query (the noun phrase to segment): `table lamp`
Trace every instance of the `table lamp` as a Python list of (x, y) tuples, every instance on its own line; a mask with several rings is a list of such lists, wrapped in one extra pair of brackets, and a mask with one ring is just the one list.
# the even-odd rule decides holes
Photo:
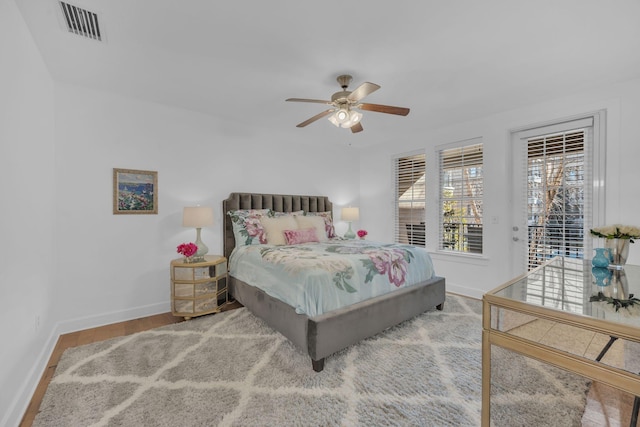
[(344, 236), (347, 239), (355, 239), (355, 234), (351, 227), (353, 221), (359, 221), (359, 207), (346, 207), (342, 208), (341, 215), (341, 219), (348, 222), (349, 227), (347, 231)]
[(208, 253), (208, 247), (201, 241), (201, 228), (207, 226), (213, 225), (213, 209), (209, 207), (194, 206), (196, 207), (184, 207), (183, 214), (183, 226), (196, 228), (197, 236), (195, 243), (198, 249), (194, 257), (202, 257)]

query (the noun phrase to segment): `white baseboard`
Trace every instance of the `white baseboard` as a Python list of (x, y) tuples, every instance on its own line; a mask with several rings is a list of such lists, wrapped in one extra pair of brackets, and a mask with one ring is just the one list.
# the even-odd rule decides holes
[(446, 291), (462, 295), (472, 297), (470, 298), (482, 299), (482, 297), (485, 292), (481, 290), (476, 288), (472, 288), (456, 284), (452, 284), (448, 282), (446, 284)]
[(99, 314), (64, 321), (57, 324), (57, 330), (59, 335), (102, 326), (149, 316), (169, 312), (170, 310), (170, 302), (164, 302), (162, 303), (157, 303), (125, 310)]
[(125, 310), (89, 316), (57, 322), (52, 328), (45, 346), (41, 350), (36, 364), (32, 368), (22, 386), (17, 392), (13, 401), (10, 405), (6, 414), (0, 420), (0, 426), (6, 427), (19, 425), (43, 374), (46, 369), (51, 356), (60, 336), (64, 334), (134, 319), (169, 312), (171, 307), (169, 301)]
[(55, 325), (51, 331), (45, 345), (41, 350), (38, 356), (37, 362), (30, 370), (27, 378), (14, 396), (13, 400), (9, 406), (6, 414), (0, 421), (0, 426), (19, 426), (22, 419), (26, 411), (37, 386), (47, 366), (49, 360), (57, 342), (59, 335), (55, 333)]

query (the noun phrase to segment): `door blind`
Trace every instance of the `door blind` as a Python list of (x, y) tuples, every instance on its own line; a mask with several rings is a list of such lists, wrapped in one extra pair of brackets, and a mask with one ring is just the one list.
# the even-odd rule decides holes
[(556, 256), (583, 259), (585, 248), (585, 224), (591, 224), (591, 204), (589, 188), (587, 183), (591, 182), (591, 169), (586, 150), (591, 128), (583, 128), (529, 138), (526, 142), (527, 170), (526, 195), (528, 243), (527, 267), (529, 271)]
[(425, 163), (425, 153), (401, 157), (394, 159), (395, 191), (395, 212), (394, 241), (398, 243), (410, 244), (425, 247), (425, 206), (426, 202), (425, 181), (426, 168)]

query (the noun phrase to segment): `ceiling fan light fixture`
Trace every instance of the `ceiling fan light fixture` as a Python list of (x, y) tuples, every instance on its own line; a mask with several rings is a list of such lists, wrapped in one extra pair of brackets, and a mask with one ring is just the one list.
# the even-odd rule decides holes
[(350, 111), (345, 108), (339, 108), (334, 113), (329, 116), (328, 120), (337, 127), (341, 126), (345, 123), (350, 121)]
[(337, 127), (350, 128), (356, 124), (359, 123), (362, 117), (362, 113), (358, 112), (358, 111), (341, 108), (329, 116), (328, 119), (331, 123)]

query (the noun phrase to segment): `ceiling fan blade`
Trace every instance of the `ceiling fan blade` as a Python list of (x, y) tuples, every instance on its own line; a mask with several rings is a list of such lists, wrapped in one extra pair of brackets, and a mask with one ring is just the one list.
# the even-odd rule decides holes
[(364, 103), (357, 106), (363, 110), (392, 114), (405, 116), (409, 114), (410, 110), (409, 108), (391, 106), (385, 105)]
[(333, 108), (324, 111), (310, 118), (303, 122), (302, 122), (295, 127), (297, 127), (301, 128), (306, 126), (330, 114), (335, 110)]
[(353, 133), (357, 133), (363, 131), (363, 128), (360, 122), (358, 122), (350, 128), (352, 132)]
[(359, 86), (348, 95), (347, 99), (352, 102), (356, 102), (368, 95), (381, 88), (377, 84), (366, 82)]
[(327, 104), (331, 104), (331, 101), (321, 100), (312, 99), (294, 98), (289, 98), (285, 100), (291, 102), (301, 102), (316, 103)]

